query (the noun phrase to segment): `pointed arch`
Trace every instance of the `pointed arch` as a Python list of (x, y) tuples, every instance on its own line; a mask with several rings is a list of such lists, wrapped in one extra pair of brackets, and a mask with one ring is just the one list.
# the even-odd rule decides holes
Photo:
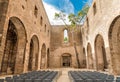
[(6, 37), (5, 47), (3, 57), (1, 69), (2, 73), (9, 74), (22, 73), (23, 71), (24, 66), (24, 62), (25, 52), (27, 39), (26, 32), (24, 25), (20, 19), (16, 17), (11, 17), (9, 20), (8, 28), (7, 32)]
[(29, 71), (37, 70), (38, 68), (38, 59), (39, 55), (38, 57), (39, 53), (39, 40), (37, 36), (35, 35), (33, 35), (30, 42), (30, 50), (29, 57), (28, 70)]
[(44, 44), (42, 45), (41, 54), (41, 68), (40, 66), (41, 69), (46, 68), (47, 61), (46, 63), (47, 60), (46, 53), (46, 45)]
[(84, 66), (82, 67), (87, 68), (87, 64), (85, 63), (87, 63), (86, 59), (86, 55), (85, 48), (83, 48), (83, 59), (84, 57), (83, 64)]
[(105, 47), (103, 37), (99, 34), (98, 34), (95, 39), (95, 52), (96, 60), (96, 64), (97, 68), (96, 66), (97, 70), (100, 70), (105, 71), (106, 68), (107, 70), (108, 66), (107, 60)]
[(116, 17), (112, 22), (110, 26), (108, 35), (109, 39), (110, 55), (111, 54), (112, 65), (113, 73), (116, 74), (120, 74), (120, 15)]
[(50, 58), (49, 60), (50, 56), (50, 52), (48, 47), (47, 52), (47, 69), (49, 66), (49, 62)]
[(92, 49), (90, 43), (88, 43), (87, 48), (87, 68), (89, 69), (93, 69), (94, 68), (93, 63), (93, 62)]
[(68, 31), (67, 29), (64, 29), (64, 41), (66, 44), (69, 40)]

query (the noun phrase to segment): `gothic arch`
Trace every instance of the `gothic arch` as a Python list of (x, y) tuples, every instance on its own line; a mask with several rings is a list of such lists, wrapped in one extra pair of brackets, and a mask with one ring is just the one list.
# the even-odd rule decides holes
[(38, 57), (39, 53), (39, 40), (37, 36), (35, 35), (33, 36), (32, 37), (30, 43), (30, 48), (29, 57), (28, 70), (29, 71), (37, 70), (38, 68), (38, 59), (39, 55)]
[(42, 45), (41, 54), (41, 67), (39, 68), (43, 69), (46, 68), (47, 64), (46, 66), (47, 63), (47, 59), (46, 52), (46, 45), (44, 44)]
[(96, 62), (96, 66), (97, 70), (99, 70), (106, 71), (104, 70), (108, 68), (108, 65), (106, 55), (105, 47), (103, 37), (99, 34), (98, 34), (95, 39), (95, 52)]
[(87, 68), (89, 69), (93, 69), (94, 68), (93, 63), (93, 62), (92, 49), (90, 43), (88, 43), (87, 48), (87, 66), (88, 64)]
[(63, 31), (64, 35), (63, 39), (64, 37), (64, 40), (65, 43), (69, 42), (69, 36), (68, 29), (65, 28)]
[(21, 73), (23, 72), (24, 62), (25, 53), (26, 43), (26, 39), (27, 39), (26, 35), (26, 31), (24, 26), (22, 22), (19, 18), (15, 17), (11, 17), (9, 20), (7, 33), (6, 35), (6, 39), (4, 52), (2, 60), (1, 72), (6, 74), (10, 74)]
[(87, 63), (86, 59), (86, 55), (85, 48), (83, 48), (83, 59), (84, 57), (83, 63), (83, 67), (86, 68), (87, 68), (87, 66), (86, 61)]
[(49, 60), (50, 56), (50, 51), (48, 47), (47, 52), (47, 69), (49, 66), (49, 62), (50, 58)]
[(116, 74), (120, 74), (120, 15), (116, 17), (113, 21), (110, 26), (108, 35), (109, 39), (110, 55), (111, 53), (112, 66), (113, 72)]

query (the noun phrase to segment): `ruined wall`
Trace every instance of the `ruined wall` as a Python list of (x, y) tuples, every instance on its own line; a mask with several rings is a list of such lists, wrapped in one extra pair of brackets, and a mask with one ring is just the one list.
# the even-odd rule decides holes
[[(37, 63), (38, 61), (38, 65), (36, 69), (36, 70), (40, 69), (41, 56), (41, 52), (42, 46), (44, 43), (46, 47), (46, 53), (48, 49), (49, 51), (50, 45), (49, 46), (50, 40), (50, 34), (51, 26), (48, 20), (48, 18), (46, 14), (45, 10), (42, 3), (42, 0), (20, 0), (20, 1), (18, 0), (0, 0), (0, 10), (2, 10), (4, 11), (0, 13), (0, 16), (2, 16), (3, 20), (1, 19), (2, 24), (0, 23), (1, 24), (0, 27), (3, 27), (2, 30), (0, 28), (0, 33), (2, 33), (2, 37), (0, 49), (0, 66), (1, 68), (3, 58), (4, 56), (5, 47), (6, 42), (6, 38), (10, 20), (12, 21), (17, 29), (17, 30), (18, 35), (20, 35), (21, 35), (21, 37), (21, 38), (18, 38), (18, 43), (20, 43), (20, 45), (23, 45), (22, 42), (23, 42), (22, 35), (25, 36), (26, 41), (23, 43), (25, 43), (24, 56), (25, 57), (19, 55), (24, 51), (22, 50), (18, 50), (17, 53), (18, 53), (17, 56), (15, 68), (15, 73), (27, 72), (28, 70), (28, 66), (30, 50), (30, 45), (32, 37), (35, 36), (38, 40), (38, 44), (36, 45), (39, 45), (38, 54), (38, 58)], [(24, 28), (25, 33), (23, 33), (21, 31), (22, 27)], [(22, 49), (22, 48), (23, 47), (19, 48)], [(8, 2), (9, 1), (9, 5)], [(20, 34), (18, 32), (20, 32)], [(34, 59), (33, 61), (35, 61)]]
[(0, 16), (0, 46), (1, 44), (2, 36), (4, 24), (6, 17), (6, 15), (8, 7), (9, 1), (7, 0), (2, 1), (4, 0), (0, 0), (0, 11), (1, 9)]
[[(108, 70), (110, 73), (119, 74), (120, 71), (118, 69), (119, 67), (117, 63), (119, 62), (118, 58), (113, 57), (112, 58), (113, 54), (111, 53), (110, 46), (110, 38), (109, 36), (110, 32), (110, 28), (112, 24), (114, 26), (113, 20), (115, 23), (115, 20), (114, 19), (120, 15), (120, 4), (119, 6), (120, 1), (116, 0), (94, 0), (91, 7), (90, 7), (89, 11), (87, 15), (87, 18), (82, 28), (83, 42), (84, 42), (83, 44), (86, 50), (85, 50), (87, 54), (87, 46), (89, 42), (91, 44), (93, 60), (94, 62), (94, 69), (99, 70), (97, 69), (99, 66), (96, 61), (100, 58), (96, 58), (96, 55), (101, 53), (100, 50), (101, 50), (99, 45), (98, 47), (99, 47), (98, 51), (97, 52), (95, 48), (97, 48), (96, 45), (97, 44), (102, 43), (100, 42), (96, 43), (97, 39), (98, 34), (99, 35), (102, 36), (105, 48), (106, 56), (107, 60)], [(103, 65), (103, 63), (98, 63), (102, 65)], [(117, 37), (117, 34), (114, 38), (114, 40), (116, 36)], [(118, 51), (117, 54), (120, 54)], [(113, 59), (116, 60), (117, 61), (112, 61), (114, 60)], [(102, 62), (103, 60), (98, 61), (100, 62), (100, 61)], [(119, 32), (115, 32), (119, 34)], [(114, 54), (115, 52), (115, 51), (113, 52)], [(119, 22), (118, 25), (120, 24)], [(119, 45), (118, 43), (117, 45)], [(87, 67), (89, 67), (88, 65)], [(112, 34), (112, 31), (111, 32)]]
[(81, 31), (79, 29), (77, 33), (76, 31), (74, 35), (74, 40), (73, 39), (71, 31), (68, 30), (68, 36), (69, 40), (68, 43), (65, 43), (64, 40), (64, 34), (65, 26), (63, 25), (54, 25), (53, 27), (52, 25), (51, 39), (50, 46), (51, 44), (50, 52), (51, 50), (50, 61), (50, 67), (52, 68), (56, 67), (54, 68), (59, 68), (63, 67), (62, 64), (62, 55), (65, 54), (70, 54), (71, 56), (72, 61), (71, 59), (71, 66), (69, 67), (75, 67), (79, 66), (77, 64), (76, 58), (75, 51), (73, 44), (74, 41), (75, 41), (77, 46), (77, 50), (79, 54), (79, 59), (81, 67), (81, 68), (84, 67), (85, 67), (85, 61), (84, 63), (85, 57), (85, 55), (83, 55), (82, 39), (81, 35)]

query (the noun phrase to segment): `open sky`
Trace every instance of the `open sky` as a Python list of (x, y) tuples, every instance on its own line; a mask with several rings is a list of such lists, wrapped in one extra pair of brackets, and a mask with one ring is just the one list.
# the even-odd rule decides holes
[[(54, 16), (55, 12), (59, 13), (62, 9), (66, 14), (67, 15), (71, 13), (77, 14), (79, 10), (81, 10), (83, 6), (87, 3), (89, 3), (91, 6), (92, 0), (42, 0), (46, 11), (51, 24), (54, 25), (59, 24), (59, 25), (63, 24), (62, 21), (56, 20), (55, 21)], [(65, 21), (68, 22), (68, 21), (69, 20)]]

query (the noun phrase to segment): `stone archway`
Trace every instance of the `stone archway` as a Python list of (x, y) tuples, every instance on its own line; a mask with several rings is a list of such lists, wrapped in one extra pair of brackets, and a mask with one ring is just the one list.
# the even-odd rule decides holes
[(8, 28), (6, 36), (6, 39), (4, 52), (2, 60), (1, 72), (5, 74), (10, 74), (21, 73), (23, 72), (24, 64), (25, 51), (26, 43), (26, 32), (23, 24), (20, 19), (15, 17), (11, 17), (9, 20)]
[(71, 55), (67, 53), (64, 53), (61, 58), (61, 67), (71, 67), (71, 66), (72, 60), (71, 62), (72, 58), (71, 60)]
[(87, 48), (87, 68), (89, 69), (93, 69), (94, 67), (93, 62), (92, 49), (90, 43), (88, 43)]
[(38, 57), (39, 53), (39, 41), (37, 36), (35, 35), (34, 35), (31, 40), (30, 45), (30, 50), (29, 57), (28, 70), (29, 71), (37, 70), (38, 68), (38, 59), (39, 55)]
[(119, 16), (115, 18), (111, 24), (109, 31), (109, 37), (108, 35), (109, 39), (109, 44), (111, 57), (112, 63), (112, 67), (114, 74), (120, 74), (120, 14)]
[(87, 68), (86, 59), (86, 55), (85, 48), (83, 48), (83, 59), (84, 57), (83, 64), (83, 68)]
[(47, 69), (49, 66), (49, 64), (50, 52), (48, 47), (47, 52)]
[(44, 44), (42, 45), (41, 54), (41, 64), (40, 68), (42, 69), (46, 68), (47, 64), (46, 66), (47, 63), (46, 60), (47, 62), (46, 51), (46, 45)]
[(96, 62), (96, 66), (97, 70), (100, 70), (105, 71), (106, 68), (107, 70), (108, 66), (106, 55), (105, 47), (103, 38), (99, 33), (96, 37), (95, 42), (95, 48)]

